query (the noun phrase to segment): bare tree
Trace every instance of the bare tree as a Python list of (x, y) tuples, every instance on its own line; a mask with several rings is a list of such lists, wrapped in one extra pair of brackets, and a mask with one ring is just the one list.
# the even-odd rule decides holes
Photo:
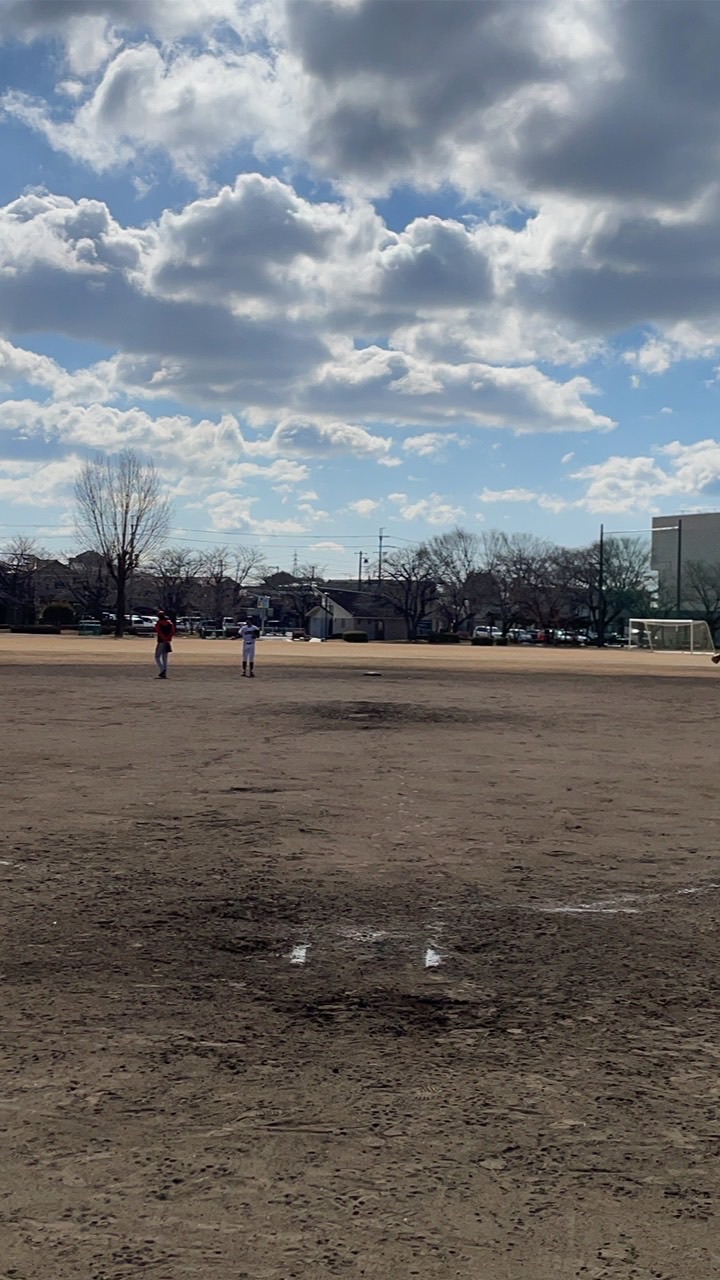
[(688, 561), (685, 566), (685, 597), (692, 609), (702, 613), (703, 618), (708, 624), (714, 637), (720, 623), (720, 564), (713, 564), (701, 561)]
[(520, 620), (520, 606), (517, 570), (514, 560), (512, 542), (504, 532), (490, 531), (481, 535), (482, 555), (482, 572), (485, 578), (484, 589), (488, 599), (488, 617), (499, 621), (502, 635), (506, 637), (513, 624)]
[(237, 612), (243, 592), (251, 582), (262, 580), (267, 568), (263, 555), (258, 548), (250, 546), (229, 547), (225, 545), (211, 548), (200, 557), (200, 576), (207, 590), (209, 616), (213, 617), (217, 626), (221, 626), (226, 611)]
[(233, 612), (237, 611), (243, 591), (252, 584), (262, 582), (267, 574), (268, 566), (262, 553), (257, 547), (247, 546), (242, 546), (234, 549), (233, 566)]
[(127, 593), (132, 575), (144, 556), (151, 556), (165, 540), (170, 526), (170, 504), (162, 495), (160, 479), (153, 463), (143, 463), (133, 450), (127, 449), (112, 457), (100, 457), (83, 465), (75, 484), (77, 535), (86, 546), (102, 555), (117, 591), (115, 635), (123, 635)]
[(34, 539), (24, 535), (18, 535), (5, 546), (0, 557), (0, 598), (8, 605), (15, 617), (15, 621), (20, 624), (34, 623), (35, 618), (35, 586), (36, 576), (40, 561), (47, 557), (47, 553), (38, 546)]
[(574, 559), (574, 589), (596, 631), (599, 643), (603, 642), (607, 630), (620, 624), (622, 619), (632, 616), (645, 616), (653, 611), (654, 584), (652, 579), (649, 548), (642, 538), (627, 536), (613, 536), (605, 541), (602, 550), (602, 573), (600, 542), (565, 555)]
[(556, 625), (563, 614), (567, 591), (565, 575), (558, 572), (558, 549), (548, 542), (529, 534), (501, 535), (498, 577), (501, 570), (504, 578), (504, 589), (513, 599), (514, 616), (533, 623), (546, 630)]
[(197, 585), (201, 564), (201, 557), (191, 549), (167, 547), (160, 552), (149, 567), (150, 572), (156, 580), (157, 594), (160, 605), (171, 617), (175, 618), (188, 612), (191, 593)]
[(101, 622), (110, 602), (112, 583), (104, 557), (97, 553), (87, 553), (83, 555), (68, 558), (67, 569), (63, 584), (83, 614), (94, 618)]
[(405, 620), (409, 641), (417, 640), (418, 627), (435, 597), (437, 589), (431, 560), (426, 547), (422, 545), (393, 551), (385, 559), (382, 593), (396, 608)]
[(608, 626), (617, 625), (620, 620), (632, 616), (646, 616), (653, 610), (654, 584), (651, 571), (650, 549), (645, 539), (628, 536), (613, 536), (606, 542), (604, 552), (604, 575), (606, 622)]
[(218, 546), (201, 553), (199, 560), (199, 577), (205, 589), (206, 603), (205, 607), (208, 617), (212, 617), (216, 626), (221, 627), (226, 608), (230, 608), (230, 598), (232, 587), (231, 573), (232, 567), (232, 551), (226, 546)]
[(474, 595), (477, 584), (477, 577), (482, 565), (482, 546), (479, 536), (461, 528), (457, 528), (433, 538), (427, 543), (427, 552), (438, 589), (438, 601), (441, 615), (447, 628), (455, 632), (474, 615)]
[(296, 625), (305, 626), (309, 612), (318, 603), (319, 597), (318, 587), (322, 585), (325, 566), (314, 564), (299, 564), (290, 581), (281, 587), (283, 611), (289, 613)]

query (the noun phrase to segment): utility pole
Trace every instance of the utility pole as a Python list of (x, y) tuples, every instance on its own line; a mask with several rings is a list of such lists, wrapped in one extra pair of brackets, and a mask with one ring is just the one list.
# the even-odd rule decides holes
[(381, 527), (379, 531), (378, 554), (378, 584), (380, 584), (382, 580), (383, 568), (383, 553), (384, 531), (384, 527)]
[(358, 591), (360, 592), (362, 589), (362, 579), (363, 557), (363, 553), (361, 550), (358, 554)]
[(597, 629), (597, 639), (598, 647), (603, 647), (605, 642), (605, 610), (604, 587), (604, 523), (600, 527), (599, 550), (598, 579), (598, 606)]
[(298, 576), (297, 575), (298, 569), (298, 559), (297, 550), (294, 551), (293, 559), (292, 572), (294, 577)]
[(679, 618), (683, 607), (683, 522), (678, 516), (678, 568), (676, 568), (675, 595), (675, 616)]

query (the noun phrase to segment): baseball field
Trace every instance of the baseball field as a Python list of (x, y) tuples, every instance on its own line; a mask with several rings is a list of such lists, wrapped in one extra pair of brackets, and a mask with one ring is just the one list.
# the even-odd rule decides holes
[(720, 1179), (719, 796), (715, 742), (720, 711), (720, 672), (704, 656), (259, 642), (256, 680), (241, 679), (237, 643), (177, 639), (167, 682), (154, 679), (151, 641), (0, 635), (2, 838), (0, 856), (3, 1003), (0, 1276), (4, 1280), (456, 1280), (703, 1280), (720, 1275)]

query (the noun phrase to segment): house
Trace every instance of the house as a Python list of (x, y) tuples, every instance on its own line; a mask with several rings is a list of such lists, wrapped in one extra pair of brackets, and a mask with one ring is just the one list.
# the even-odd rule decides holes
[(372, 592), (326, 588), (318, 592), (319, 602), (308, 612), (308, 627), (312, 638), (326, 639), (350, 631), (365, 631), (370, 640), (407, 641), (407, 627), (405, 621), (393, 604)]

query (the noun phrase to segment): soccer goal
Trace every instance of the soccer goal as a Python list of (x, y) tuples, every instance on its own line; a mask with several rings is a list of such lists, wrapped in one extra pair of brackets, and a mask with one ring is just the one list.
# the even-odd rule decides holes
[(630, 619), (628, 633), (628, 648), (645, 648), (653, 651), (668, 652), (713, 653), (715, 649), (708, 622), (684, 619)]

